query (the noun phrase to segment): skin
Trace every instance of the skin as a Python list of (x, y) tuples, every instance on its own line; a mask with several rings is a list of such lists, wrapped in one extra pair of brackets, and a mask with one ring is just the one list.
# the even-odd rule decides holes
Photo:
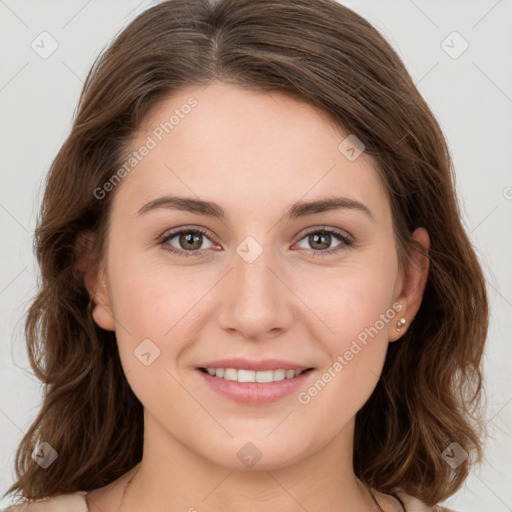
[[(259, 93), (215, 81), (206, 88), (188, 88), (172, 95), (150, 113), (133, 142), (135, 150), (159, 124), (193, 96), (199, 103), (122, 181), (114, 191), (107, 250), (101, 262), (86, 261), (85, 281), (95, 304), (93, 315), (99, 327), (116, 332), (120, 356), (129, 384), (144, 407), (144, 447), (142, 463), (128, 489), (121, 511), (240, 511), (250, 506), (251, 512), (345, 510), (354, 512), (374, 510), (373, 500), (352, 472), (352, 453), (355, 415), (371, 395), (380, 375), (389, 343), (399, 340), (419, 308), (428, 271), (427, 259), (399, 268), (389, 201), (371, 158), (364, 153), (351, 162), (337, 147), (347, 135), (309, 105), (278, 93)], [(298, 402), (296, 392), (269, 405), (237, 404), (207, 387), (195, 368), (202, 363), (226, 357), (279, 358), (315, 368), (301, 390), (307, 390), (342, 355), (365, 328), (371, 326), (395, 303), (403, 308), (306, 406)], [(161, 208), (138, 216), (137, 211), (151, 200), (169, 194), (217, 202), (228, 212), (224, 220), (182, 211)], [(348, 197), (366, 205), (373, 216), (354, 209), (336, 209), (289, 221), (282, 216), (293, 202), (319, 199), (335, 195)], [(166, 244), (186, 253), (178, 235), (164, 244), (158, 243), (169, 230), (181, 227), (202, 227), (208, 234), (197, 242), (205, 256), (182, 257), (163, 250)], [(132, 471), (116, 481), (86, 495), (90, 512), (115, 510)], [(348, 247), (333, 236), (322, 250), (306, 235), (325, 226), (350, 234), (354, 243)], [(132, 352), (147, 337), (160, 349), (160, 355), (147, 367)], [(264, 251), (250, 264), (235, 251), (248, 235), (254, 238)], [(236, 454), (248, 442), (254, 443), (263, 456), (252, 469), (243, 465)], [(375, 492), (385, 512), (402, 510), (394, 498)], [(420, 227), (412, 235), (428, 252), (430, 236)], [(398, 332), (397, 320), (404, 316), (408, 324)], [(337, 253), (324, 253), (343, 244)]]

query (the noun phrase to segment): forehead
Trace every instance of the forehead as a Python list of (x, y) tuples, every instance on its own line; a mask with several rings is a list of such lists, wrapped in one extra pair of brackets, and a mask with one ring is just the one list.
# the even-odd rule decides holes
[(133, 211), (144, 202), (166, 193), (195, 196), (245, 208), (249, 211), (257, 206), (261, 208), (280, 203), (290, 204), (302, 198), (311, 200), (329, 195), (338, 194), (366, 203), (372, 203), (377, 216), (389, 210), (384, 189), (372, 158), (363, 152), (354, 160), (347, 157), (345, 139), (350, 135), (309, 104), (276, 92), (258, 92), (219, 82), (215, 82), (205, 88), (191, 87), (177, 91), (158, 104), (145, 119), (132, 141), (132, 150), (139, 152), (146, 145), (149, 149), (140, 157), (116, 194), (128, 199)]

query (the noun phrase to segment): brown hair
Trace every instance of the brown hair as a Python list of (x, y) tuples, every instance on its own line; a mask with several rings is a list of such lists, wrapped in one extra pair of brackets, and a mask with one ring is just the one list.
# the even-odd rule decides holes
[[(98, 201), (93, 193), (115, 174), (130, 148), (130, 140), (149, 111), (175, 90), (217, 80), (261, 91), (278, 91), (309, 102), (341, 128), (359, 138), (374, 159), (389, 194), (398, 249), (409, 258), (415, 256), (410, 234), (417, 227), (425, 227), (431, 238), (429, 277), (420, 310), (401, 341), (390, 344), (383, 372), (372, 396), (357, 414), (353, 466), (359, 479), (385, 494), (399, 488), (431, 505), (452, 495), (467, 477), (471, 462), (481, 461), (483, 426), (478, 422), (482, 379), (480, 365), (487, 329), (488, 309), (484, 277), (463, 225), (456, 199), (451, 158), (440, 127), (390, 44), (363, 18), (333, 0), (228, 0), (215, 3), (204, 0), (168, 0), (148, 9), (131, 22), (95, 62), (85, 82), (72, 131), (51, 165), (36, 233), (37, 257), (41, 272), (41, 286), (29, 310), (25, 330), (31, 366), (45, 387), (42, 408), (17, 449), (15, 468), (17, 480), (6, 492), (33, 499), (104, 486), (128, 471), (142, 458), (143, 410), (125, 378), (117, 350), (115, 333), (99, 328), (92, 319), (90, 299), (76, 261), (85, 248), (79, 242), (84, 232), (95, 235), (97, 258), (103, 254), (113, 193)], [(58, 460), (44, 470), (30, 457), (37, 442), (47, 442), (58, 452)], [(440, 455), (451, 442), (456, 442), (471, 455), (453, 470)]]

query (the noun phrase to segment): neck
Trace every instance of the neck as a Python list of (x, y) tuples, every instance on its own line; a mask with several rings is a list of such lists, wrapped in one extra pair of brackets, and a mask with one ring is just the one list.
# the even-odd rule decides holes
[[(321, 448), (311, 449), (312, 453), (286, 465), (277, 463), (275, 459), (264, 465), (265, 456), (249, 470), (217, 464), (198, 455), (170, 435), (145, 411), (145, 437), (142, 461), (133, 473), (133, 478), (126, 492), (120, 512), (128, 512), (149, 510), (171, 512), (231, 512), (247, 509), (248, 502), (252, 512), (267, 512), (274, 509), (283, 512), (296, 512), (299, 508), (313, 512), (329, 510), (359, 512), (379, 511), (379, 509), (370, 493), (354, 475), (352, 465), (353, 423), (348, 424), (329, 444)], [(239, 441), (241, 447), (245, 442)]]

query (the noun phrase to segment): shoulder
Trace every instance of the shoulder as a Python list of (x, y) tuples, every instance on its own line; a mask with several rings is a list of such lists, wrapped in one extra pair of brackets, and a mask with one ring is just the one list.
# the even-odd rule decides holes
[(5, 509), (0, 510), (0, 512), (88, 512), (87, 503), (85, 497), (86, 491), (78, 491), (74, 493), (64, 494), (40, 500), (13, 505)]
[(403, 492), (396, 492), (395, 494), (401, 499), (404, 505), (407, 512), (457, 512), (453, 510), (439, 505), (429, 506), (417, 499)]

